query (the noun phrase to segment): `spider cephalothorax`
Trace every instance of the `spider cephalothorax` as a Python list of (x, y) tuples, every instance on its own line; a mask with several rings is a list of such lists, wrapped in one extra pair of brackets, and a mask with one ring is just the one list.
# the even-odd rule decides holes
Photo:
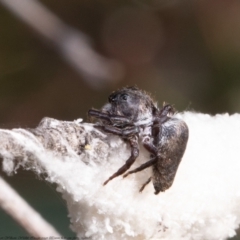
[(124, 88), (120, 90), (113, 92), (109, 97), (109, 103), (104, 106), (102, 110), (106, 111), (110, 114), (120, 115), (126, 117), (130, 120), (135, 123), (144, 119), (151, 119), (153, 110), (157, 108), (156, 107), (149, 95), (142, 91), (141, 91), (135, 87), (130, 87), (128, 88)]
[(152, 166), (153, 174), (143, 185), (140, 190), (141, 192), (147, 184), (152, 180), (155, 190), (155, 194), (156, 194), (169, 188), (172, 184), (180, 162), (184, 153), (188, 139), (188, 128), (185, 122), (172, 116), (174, 112), (173, 107), (168, 104), (164, 104), (160, 110), (149, 95), (143, 91), (135, 87), (127, 87), (113, 92), (109, 97), (109, 103), (104, 106), (101, 111), (97, 110), (89, 110), (88, 115), (97, 118), (100, 124), (96, 125), (104, 131), (110, 133), (118, 135), (129, 142), (131, 149), (131, 155), (124, 165), (106, 181), (105, 180), (104, 185), (114, 178), (126, 172), (135, 161), (139, 154), (139, 142), (150, 152), (150, 160), (135, 169), (124, 174), (123, 177), (136, 172), (141, 171), (146, 168)]

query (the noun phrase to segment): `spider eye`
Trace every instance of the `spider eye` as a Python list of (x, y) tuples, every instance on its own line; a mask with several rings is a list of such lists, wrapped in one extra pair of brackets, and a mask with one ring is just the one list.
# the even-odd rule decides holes
[(117, 96), (115, 95), (110, 95), (108, 100), (109, 100), (110, 103), (116, 102), (117, 100)]
[(121, 94), (121, 99), (125, 101), (128, 99), (128, 95), (127, 94), (123, 94), (122, 96)]

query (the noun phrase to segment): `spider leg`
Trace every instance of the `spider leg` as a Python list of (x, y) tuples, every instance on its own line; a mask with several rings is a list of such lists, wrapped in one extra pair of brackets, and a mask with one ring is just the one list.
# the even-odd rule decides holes
[(154, 124), (158, 125), (163, 123), (167, 121), (169, 118), (168, 114), (173, 114), (175, 111), (172, 105), (168, 104), (165, 104), (156, 117), (156, 121), (155, 119)]
[(175, 112), (175, 111), (174, 107), (170, 104), (164, 104), (162, 109), (160, 110), (160, 114), (161, 116), (165, 116), (169, 114), (170, 112), (170, 114), (174, 114)]
[(110, 125), (106, 125), (108, 126), (98, 126), (96, 127), (100, 128), (106, 132), (114, 134), (122, 137), (129, 138), (131, 136), (135, 135), (139, 133), (139, 128), (137, 126), (133, 126), (124, 128), (125, 129), (115, 127)]
[(149, 184), (152, 178), (151, 176), (142, 186), (139, 190), (139, 192), (142, 192), (147, 184)]
[(150, 139), (149, 138), (145, 138), (143, 141), (143, 145), (147, 151), (148, 150), (151, 154), (156, 155), (157, 155), (157, 149), (154, 144), (150, 143)]
[(138, 167), (133, 170), (127, 172), (127, 173), (123, 175), (123, 178), (127, 177), (129, 174), (135, 173), (143, 170), (153, 165), (157, 162), (158, 159), (159, 158), (155, 157), (154, 158), (150, 160), (145, 163), (144, 163)]
[(114, 125), (125, 125), (130, 124), (133, 122), (124, 116), (116, 115), (103, 112), (96, 110), (92, 109), (88, 111), (88, 115), (99, 119), (105, 120)]
[(115, 173), (104, 182), (103, 185), (106, 185), (109, 181), (118, 176), (121, 175), (128, 170), (135, 161), (139, 154), (139, 148), (138, 141), (138, 137), (133, 137), (135, 138), (130, 138), (129, 141), (131, 149), (131, 154), (129, 158), (123, 166)]
[(99, 118), (101, 119), (110, 121), (110, 119), (109, 114), (102, 112), (98, 110), (96, 110), (92, 109), (88, 111), (88, 116)]
[[(127, 172), (127, 173), (123, 175), (124, 178), (128, 176), (130, 174), (138, 172), (143, 170), (147, 168), (152, 166), (152, 165), (156, 164), (160, 157), (159, 155), (158, 157), (157, 149), (155, 145), (149, 141), (149, 137), (146, 137), (143, 141), (143, 145), (151, 154), (152, 159), (144, 163), (138, 167), (132, 170)], [(146, 183), (144, 183), (140, 190), (140, 192), (142, 191), (147, 184), (151, 181), (151, 176)], [(159, 135), (159, 132), (158, 133)]]

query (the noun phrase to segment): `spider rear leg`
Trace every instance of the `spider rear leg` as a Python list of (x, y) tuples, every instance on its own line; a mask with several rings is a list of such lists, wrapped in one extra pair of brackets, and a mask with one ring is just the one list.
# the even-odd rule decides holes
[[(151, 143), (149, 137), (146, 137), (143, 142), (143, 146), (151, 153), (151, 159), (133, 170), (129, 171), (125, 174), (124, 173), (123, 177), (127, 177), (130, 174), (138, 172), (143, 170), (156, 164), (160, 157), (158, 154), (157, 149), (153, 143)], [(139, 191), (140, 192), (142, 192), (147, 184), (149, 184), (152, 179), (152, 177), (150, 177), (142, 186)]]
[(139, 190), (139, 192), (142, 192), (144, 190), (145, 186), (151, 182), (152, 177), (150, 177), (142, 186)]
[(143, 170), (155, 164), (157, 161), (158, 160), (157, 157), (154, 157), (154, 158), (144, 163), (138, 167), (133, 170), (129, 171), (125, 174), (124, 173), (123, 178), (127, 177), (129, 174), (135, 173)]

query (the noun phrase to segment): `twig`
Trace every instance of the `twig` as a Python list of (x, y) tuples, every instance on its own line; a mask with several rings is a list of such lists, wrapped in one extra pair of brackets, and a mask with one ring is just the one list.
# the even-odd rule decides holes
[(117, 61), (110, 60), (102, 56), (95, 51), (93, 49), (88, 38), (81, 32), (68, 26), (64, 23), (55, 15), (36, 0), (22, 0), (18, 1), (14, 0), (0, 0), (2, 4), (22, 20), (32, 27), (36, 31), (42, 35), (46, 39), (52, 42), (57, 48), (67, 62), (86, 78), (83, 79), (89, 84), (96, 87), (100, 87), (104, 83), (106, 84), (111, 81), (120, 79), (123, 74), (123, 69)]
[(35, 211), (13, 188), (0, 177), (0, 206), (22, 226), (29, 234), (29, 235), (37, 238), (44, 237), (48, 237), (52, 236), (60, 238), (60, 234), (47, 222), (42, 218), (40, 214)]

